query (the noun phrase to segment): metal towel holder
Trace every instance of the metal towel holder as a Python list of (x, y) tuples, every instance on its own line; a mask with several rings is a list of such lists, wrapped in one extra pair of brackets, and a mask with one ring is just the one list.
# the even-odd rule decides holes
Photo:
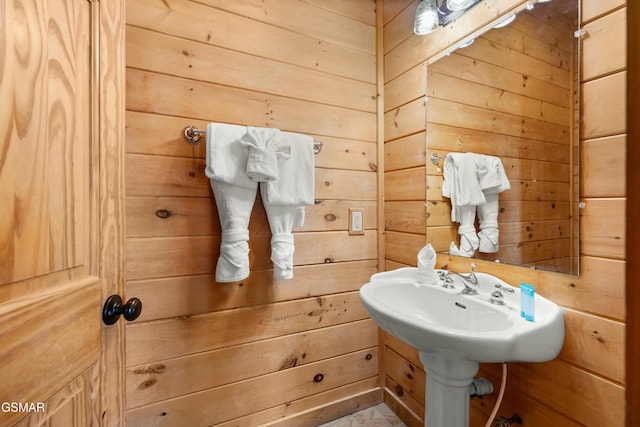
[[(201, 135), (206, 135), (206, 130), (198, 129), (191, 125), (189, 125), (183, 129), (183, 136), (186, 142), (191, 144), (195, 144), (199, 142), (201, 138)], [(314, 139), (314, 144), (313, 149), (315, 154), (318, 154), (322, 149), (323, 143), (320, 141)]]

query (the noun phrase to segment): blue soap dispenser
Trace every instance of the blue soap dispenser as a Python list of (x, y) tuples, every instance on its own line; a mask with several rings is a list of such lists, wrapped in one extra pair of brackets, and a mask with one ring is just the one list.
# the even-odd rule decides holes
[(525, 320), (532, 322), (535, 320), (535, 307), (534, 300), (535, 292), (533, 286), (525, 283), (520, 283), (521, 297), (521, 317), (525, 318)]

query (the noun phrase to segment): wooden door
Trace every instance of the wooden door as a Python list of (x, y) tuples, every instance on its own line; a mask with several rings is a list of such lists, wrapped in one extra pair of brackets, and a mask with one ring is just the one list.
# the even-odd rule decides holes
[(120, 425), (122, 418), (122, 368), (119, 364), (123, 354), (122, 326), (104, 327), (101, 319), (104, 296), (122, 289), (123, 216), (122, 212), (123, 70), (123, 0), (13, 0), (0, 3), (0, 425)]

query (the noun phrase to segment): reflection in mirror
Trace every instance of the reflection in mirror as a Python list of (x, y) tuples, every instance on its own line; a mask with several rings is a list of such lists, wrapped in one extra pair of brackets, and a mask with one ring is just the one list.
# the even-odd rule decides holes
[[(452, 221), (450, 199), (442, 196), (443, 160), (448, 153), (473, 152), (497, 157), (501, 160), (510, 183), (510, 190), (500, 193), (498, 210), (499, 248), (497, 253), (474, 252), (476, 258), (572, 274), (578, 274), (578, 147), (579, 65), (578, 42), (574, 35), (579, 23), (578, 0), (556, 0), (537, 4), (533, 9), (520, 12), (511, 24), (475, 37), (474, 43), (438, 60), (427, 67), (427, 139), (428, 157), (437, 154), (435, 164), (427, 163), (427, 239), (440, 252), (449, 252), (451, 242), (459, 245), (458, 224)], [(474, 228), (480, 227), (476, 218)]]

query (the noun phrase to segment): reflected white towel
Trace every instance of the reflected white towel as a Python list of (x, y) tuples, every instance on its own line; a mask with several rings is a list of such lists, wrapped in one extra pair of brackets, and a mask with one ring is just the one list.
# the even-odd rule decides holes
[(269, 128), (259, 128), (249, 126), (246, 133), (242, 139), (242, 145), (248, 148), (248, 157), (246, 165), (246, 173), (252, 181), (261, 182), (273, 181), (277, 179), (279, 174), (278, 167), (278, 159), (286, 160), (290, 158), (290, 147), (282, 141), (282, 136), (280, 130)]
[(315, 169), (315, 163), (312, 137), (305, 135), (287, 132), (282, 132), (282, 138), (284, 145), (290, 147), (290, 159), (278, 158), (278, 179), (266, 182), (266, 191), (262, 193), (264, 204), (287, 206), (301, 206), (314, 204)]
[(246, 173), (246, 166), (248, 158), (248, 149), (241, 142), (242, 138), (247, 132), (247, 127), (243, 126), (219, 123), (210, 123), (207, 125), (206, 140), (206, 162), (205, 175), (211, 179), (250, 189), (256, 189), (256, 183), (252, 181)]
[(460, 236), (460, 244), (458, 248), (453, 241), (450, 245), (450, 255), (454, 255), (467, 257), (471, 257), (475, 254), (475, 250), (479, 248), (479, 239), (474, 226), (476, 211), (476, 206), (459, 206), (460, 225), (458, 228), (458, 233)]
[(459, 207), (466, 206), (473, 206), (481, 204), (485, 202), (485, 198), (480, 186), (477, 171), (477, 163), (480, 155), (473, 153), (450, 153), (445, 157), (444, 164), (444, 180), (442, 188), (442, 192), (443, 196), (450, 198), (452, 207), (451, 219), (455, 222), (460, 222)]
[(479, 251), (485, 253), (494, 253), (499, 251), (499, 233), (498, 224), (499, 202), (499, 193), (490, 193), (486, 195), (487, 202), (483, 205), (478, 206), (478, 212), (479, 226), (480, 230), (478, 234), (479, 242)]
[(496, 253), (499, 249), (499, 233), (498, 224), (499, 202), (499, 193), (510, 189), (510, 183), (506, 175), (501, 159), (494, 156), (483, 155), (481, 160), (478, 164), (478, 174), (481, 187), (485, 196), (486, 202), (482, 205), (478, 206), (479, 231), (478, 235), (480, 252), (489, 253)]
[(478, 160), (477, 165), (477, 170), (480, 188), (484, 192), (485, 196), (490, 193), (499, 193), (510, 189), (510, 183), (506, 175), (503, 164), (500, 158), (493, 156), (485, 155), (481, 155)]

